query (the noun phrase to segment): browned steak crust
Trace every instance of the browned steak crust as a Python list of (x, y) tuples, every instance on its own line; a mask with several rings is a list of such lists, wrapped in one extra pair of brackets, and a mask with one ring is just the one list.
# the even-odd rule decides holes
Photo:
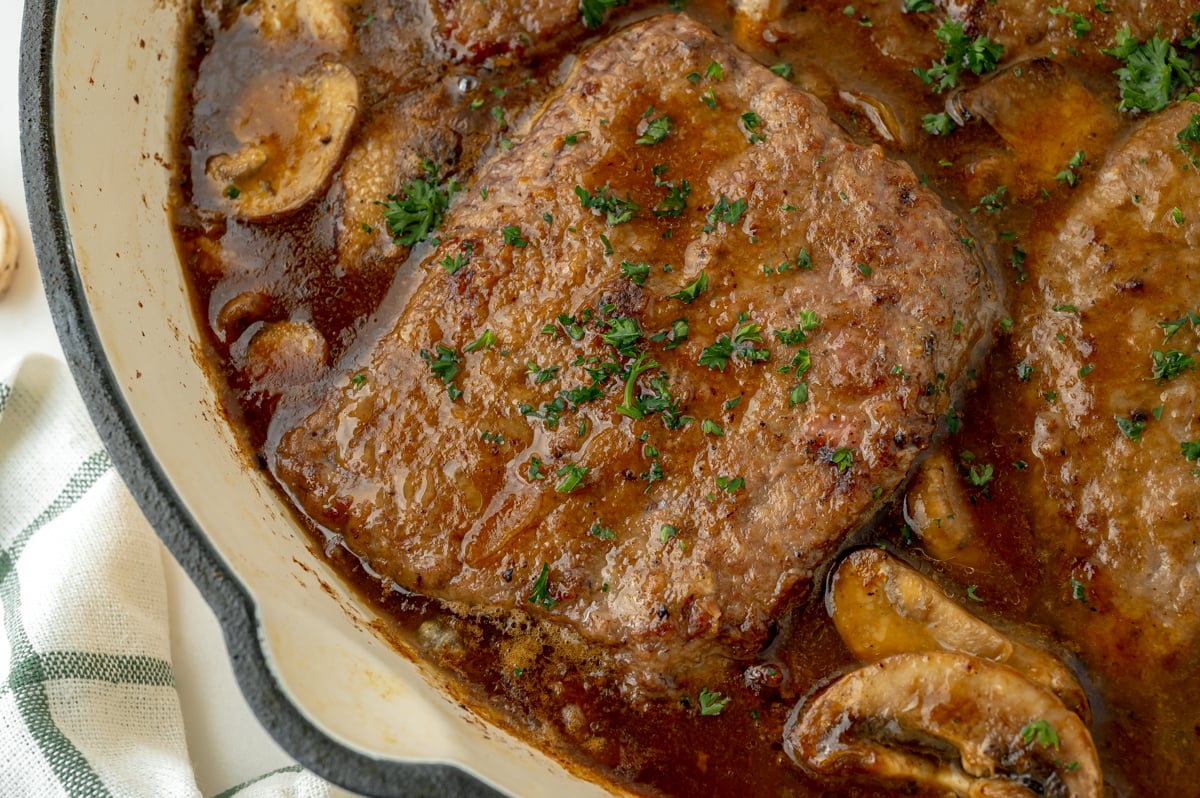
[[(637, 682), (694, 678), (761, 647), (781, 602), (807, 587), (816, 566), (898, 485), (932, 437), (955, 384), (986, 331), (992, 288), (964, 232), (908, 168), (849, 140), (815, 98), (792, 87), (682, 14), (639, 23), (585, 53), (523, 140), (482, 167), (471, 193), (460, 195), (409, 304), (379, 341), (363, 342), (313, 407), (287, 404), (276, 419), (301, 418), (294, 430), (277, 429), (274, 471), (318, 523), (338, 534), (380, 574), (411, 590), (478, 608), (525, 608), (607, 646)], [(638, 207), (626, 222), (619, 202), (607, 212), (585, 206), (580, 196), (627, 199)], [(648, 265), (643, 285), (623, 274), (621, 263)], [(621, 349), (618, 334), (634, 325), (643, 337)], [(691, 189), (678, 217), (664, 199), (684, 192)], [(659, 143), (651, 126), (664, 115), (673, 123)], [(495, 345), (465, 352), (489, 330)], [(809, 310), (820, 323), (796, 332)], [(452, 275), (440, 263), (467, 262)]]

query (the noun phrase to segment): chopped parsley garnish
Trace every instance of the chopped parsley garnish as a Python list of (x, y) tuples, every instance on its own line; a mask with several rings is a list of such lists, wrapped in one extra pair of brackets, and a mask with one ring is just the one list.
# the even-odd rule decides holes
[(1195, 361), (1191, 356), (1174, 349), (1163, 352), (1155, 349), (1151, 354), (1152, 362), (1152, 377), (1157, 379), (1162, 384), (1181, 375), (1184, 371), (1195, 369)]
[(748, 134), (749, 143), (753, 144), (765, 141), (765, 132), (758, 132), (764, 123), (757, 113), (751, 111), (741, 115), (741, 120)]
[(1084, 151), (1077, 151), (1068, 162), (1067, 167), (1056, 175), (1055, 180), (1070, 187), (1077, 185), (1079, 178), (1078, 172), (1084, 162), (1086, 155)]
[(707, 106), (711, 109), (715, 109), (717, 106), (717, 99), (714, 91), (710, 86), (702, 95), (700, 99)]
[(606, 185), (595, 190), (594, 194), (577, 185), (574, 190), (583, 208), (592, 210), (598, 214), (605, 214), (608, 226), (614, 226), (631, 221), (641, 207), (632, 200), (629, 194), (623, 199), (609, 193), (611, 189)]
[(1121, 434), (1131, 441), (1135, 442), (1139, 442), (1146, 423), (1144, 419), (1138, 418), (1128, 418), (1120, 416), (1113, 416), (1115, 421)]
[(588, 28), (596, 28), (604, 21), (604, 17), (607, 11), (625, 4), (626, 0), (580, 0), (580, 12), (584, 25)]
[(1140, 111), (1155, 112), (1163, 109), (1177, 96), (1191, 89), (1197, 82), (1197, 75), (1188, 59), (1182, 58), (1170, 43), (1156, 36), (1145, 42), (1139, 42), (1126, 27), (1117, 32), (1115, 46), (1101, 52), (1122, 61), (1126, 65), (1114, 71), (1118, 78), (1121, 97), (1120, 110), (1135, 112)]
[(460, 356), (455, 349), (440, 344), (436, 345), (436, 356), (423, 349), (419, 353), (422, 360), (428, 364), (431, 370), (445, 385), (451, 401), (456, 401), (462, 394), (461, 390), (451, 382), (459, 371)]
[(798, 404), (806, 403), (809, 397), (809, 387), (807, 382), (801, 382), (792, 388), (789, 393), (788, 404), (789, 408), (793, 407)]
[(659, 536), (660, 543), (666, 544), (668, 541), (677, 536), (678, 532), (678, 529), (671, 525), (665, 524), (660, 527)]
[(577, 144), (580, 138), (588, 136), (588, 131), (584, 130), (579, 130), (564, 136), (564, 144), (568, 146), (573, 146)]
[(1019, 363), (1015, 367), (1019, 380), (1023, 382), (1029, 380), (1035, 368), (1026, 363)]
[(708, 287), (708, 278), (706, 272), (702, 270), (700, 274), (697, 278), (682, 289), (674, 294), (670, 294), (667, 298), (678, 299), (686, 304), (690, 304), (698, 298)]
[(838, 467), (839, 472), (844, 472), (850, 469), (853, 465), (854, 456), (852, 450), (848, 448), (840, 448), (831, 454), (831, 463)]
[(528, 478), (532, 481), (545, 479), (545, 474), (542, 470), (543, 462), (538, 456), (535, 455), (530, 458), (528, 469)]
[(652, 359), (647, 358), (646, 352), (641, 352), (628, 370), (622, 403), (616, 407), (617, 412), (635, 420), (643, 418), (648, 410), (637, 401), (634, 395), (637, 379), (645, 372), (658, 367), (658, 363)]
[(1176, 146), (1178, 150), (1186, 155), (1193, 168), (1200, 169), (1200, 159), (1191, 149), (1192, 144), (1200, 144), (1200, 114), (1192, 114), (1188, 123), (1176, 136), (1179, 142)]
[(598, 519), (588, 531), (588, 534), (601, 540), (610, 541), (615, 539), (615, 534), (612, 529), (603, 526)]
[(495, 344), (496, 340), (495, 334), (489, 329), (486, 329), (476, 340), (464, 347), (464, 352), (471, 353), (483, 349), (489, 349)]
[(559, 469), (555, 475), (563, 478), (556, 487), (555, 491), (559, 493), (569, 493), (581, 487), (586, 476), (590, 469), (587, 467), (574, 464), (568, 464)]
[(922, 117), (922, 128), (927, 132), (933, 135), (945, 136), (951, 134), (958, 128), (947, 112), (933, 114), (927, 114)]
[(976, 487), (984, 487), (992, 481), (994, 476), (994, 471), (993, 466), (989, 465), (971, 465), (968, 474), (968, 478), (971, 484)]
[(983, 599), (978, 596), (977, 592), (978, 586), (976, 585), (969, 585), (966, 590), (966, 594), (967, 598), (973, 601), (982, 603)]
[(701, 423), (701, 430), (703, 434), (719, 437), (723, 436), (724, 433), (721, 425), (705, 417)]
[(230, 199), (237, 199), (240, 195), (240, 189), (236, 185), (232, 185), (227, 186), (223, 194)]
[(972, 212), (980, 208), (990, 215), (994, 215), (1005, 209), (1005, 196), (1007, 192), (1007, 186), (1001, 185), (989, 193), (979, 198), (977, 208), (973, 208)]
[(779, 62), (769, 67), (769, 70), (775, 75), (784, 79), (790, 79), (794, 74), (794, 70), (792, 66), (785, 62)]
[(549, 564), (544, 561), (539, 575), (535, 581), (530, 594), (527, 599), (528, 603), (541, 605), (544, 609), (551, 609), (558, 603), (550, 596), (549, 589)]
[(379, 203), (383, 208), (382, 213), (390, 234), (398, 246), (411, 247), (428, 239), (431, 233), (440, 225), (442, 217), (448, 207), (450, 198), (462, 188), (453, 180), (438, 184), (438, 167), (427, 159), (423, 165), (428, 179), (419, 178), (406, 182), (403, 188), (405, 196), (403, 200), (389, 194), (386, 202)]
[(1080, 14), (1073, 12), (1068, 12), (1065, 7), (1057, 6), (1052, 6), (1048, 10), (1051, 15), (1056, 16), (1066, 16), (1070, 21), (1070, 27), (1076, 38), (1083, 39), (1092, 27), (1089, 21)]
[(1184, 325), (1190, 323), (1194, 330), (1200, 323), (1200, 315), (1187, 310), (1184, 317), (1172, 321), (1159, 322), (1157, 326), (1164, 330), (1164, 337), (1163, 344), (1167, 343)]
[(945, 53), (941, 61), (934, 63), (927, 71), (914, 67), (913, 72), (936, 93), (957, 86), (961, 70), (966, 69), (979, 76), (995, 69), (1004, 51), (1003, 45), (980, 35), (973, 39), (966, 36), (960, 22), (948, 20), (935, 32), (936, 38), (945, 45)]
[(732, 478), (723, 476), (717, 476), (716, 483), (719, 490), (732, 494), (745, 487), (745, 480), (741, 477)]
[(533, 361), (527, 361), (527, 374), (534, 376), (534, 383), (537, 385), (543, 384), (557, 377), (561, 367), (556, 365), (543, 368)]
[(932, 11), (936, 8), (931, 0), (903, 0), (903, 9), (904, 13), (927, 13)]
[(654, 215), (661, 218), (668, 217), (679, 217), (687, 207), (686, 201), (691, 192), (690, 181), (682, 180), (677, 185), (669, 181), (660, 184), (668, 189), (667, 195), (653, 210)]
[(351, 379), (351, 384), (357, 389), (361, 388), (366, 384), (368, 379), (366, 373), (357, 373)]
[(744, 198), (731, 202), (723, 193), (717, 202), (709, 212), (706, 217), (707, 224), (703, 227), (703, 232), (711, 232), (716, 229), (716, 222), (723, 222), (731, 226), (735, 225), (744, 213), (748, 205)]
[(701, 716), (715, 716), (720, 714), (730, 702), (731, 698), (722, 696), (721, 692), (711, 691), (706, 688), (702, 688), (699, 694), (698, 699)]
[(630, 279), (635, 285), (643, 286), (649, 275), (650, 269), (649, 264), (644, 262), (634, 263), (626, 260), (621, 262), (620, 267), (621, 273)]
[(448, 254), (438, 262), (450, 275), (454, 275), (469, 263), (473, 248), (472, 242), (465, 242), (459, 253), (452, 255)]
[(1188, 462), (1195, 462), (1200, 459), (1200, 437), (1195, 441), (1181, 441), (1181, 454)]
[(647, 127), (643, 135), (636, 139), (636, 144), (646, 146), (653, 146), (663, 141), (672, 130), (673, 123), (669, 116), (664, 115), (650, 122)]
[(1037, 720), (1026, 725), (1020, 732), (1021, 741), (1026, 744), (1035, 743), (1044, 748), (1059, 748), (1059, 740), (1055, 730), (1046, 720)]
[(799, 313), (799, 322), (795, 327), (785, 330), (777, 330), (773, 333), (778, 340), (785, 345), (797, 345), (807, 339), (806, 333), (814, 330), (820, 323), (815, 311), (806, 310)]
[(1087, 603), (1085, 588), (1083, 583), (1073, 578), (1069, 580), (1072, 590), (1072, 598), (1083, 603)]
[(731, 336), (727, 335), (722, 336), (713, 344), (703, 349), (697, 364), (723, 372), (730, 358), (735, 357), (755, 363), (768, 361), (770, 355), (769, 350), (756, 348), (753, 344), (762, 342), (761, 326), (755, 323), (742, 323), (737, 326)]
[(495, 106), (491, 108), (490, 113), (497, 122), (499, 126), (500, 130), (505, 130), (509, 127), (505, 117), (505, 109), (500, 106)]
[(724, 74), (723, 67), (719, 62), (713, 61), (706, 67), (705, 73), (705, 77), (717, 81), (723, 80)]
[(528, 241), (522, 237), (520, 227), (515, 225), (508, 225), (503, 228), (502, 232), (504, 243), (515, 248), (522, 248), (528, 246)]
[(567, 401), (560, 395), (549, 402), (544, 403), (539, 410), (526, 403), (521, 403), (518, 407), (518, 411), (525, 417), (543, 421), (546, 429), (553, 430), (557, 428), (562, 414), (567, 410)]
[(637, 342), (641, 340), (643, 334), (636, 319), (623, 317), (618, 317), (607, 320), (608, 331), (600, 336), (603, 342), (615, 348), (622, 357), (635, 357), (638, 353), (636, 347)]

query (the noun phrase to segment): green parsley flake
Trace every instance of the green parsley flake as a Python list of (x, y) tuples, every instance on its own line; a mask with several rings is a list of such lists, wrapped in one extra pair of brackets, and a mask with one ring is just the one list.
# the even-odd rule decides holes
[(747, 209), (747, 201), (743, 198), (731, 202), (723, 193), (717, 202), (706, 216), (706, 224), (703, 228), (704, 233), (715, 231), (717, 222), (723, 222), (730, 226), (735, 225)]
[(672, 130), (673, 123), (669, 116), (664, 115), (650, 122), (647, 127), (643, 135), (636, 139), (636, 144), (646, 146), (651, 146), (656, 145), (662, 142)]
[(1026, 745), (1035, 743), (1044, 748), (1059, 748), (1059, 740), (1055, 730), (1046, 720), (1038, 720), (1030, 723), (1023, 728), (1020, 733), (1021, 741)]
[(1154, 350), (1151, 355), (1152, 361), (1152, 377), (1158, 379), (1159, 383), (1164, 383), (1176, 378), (1186, 371), (1195, 369), (1196, 364), (1193, 358), (1178, 350), (1171, 349), (1165, 352)]
[(601, 524), (600, 520), (597, 520), (588, 531), (588, 534), (601, 540), (610, 541), (615, 539), (615, 534), (612, 529), (606, 527)]
[(676, 293), (668, 295), (668, 298), (681, 300), (684, 304), (690, 304), (696, 300), (708, 287), (708, 278), (706, 272), (702, 270), (699, 276), (693, 281)]
[(789, 393), (788, 402), (788, 407), (791, 408), (798, 404), (802, 404), (807, 402), (809, 397), (809, 386), (807, 382), (801, 382), (792, 388)]
[(706, 688), (702, 688), (699, 694), (698, 700), (701, 716), (715, 716), (720, 714), (730, 702), (731, 698), (722, 696), (721, 692), (711, 691)]
[(937, 94), (957, 85), (960, 73), (964, 68), (979, 76), (994, 71), (1004, 51), (1003, 45), (982, 36), (971, 39), (965, 35), (962, 23), (948, 19), (935, 33), (936, 38), (945, 45), (945, 53), (940, 62), (935, 62), (927, 71), (914, 67), (913, 72)]
[(1083, 583), (1073, 578), (1069, 580), (1072, 591), (1072, 598), (1083, 603), (1087, 603), (1085, 588)]
[(621, 273), (628, 278), (635, 284), (641, 286), (644, 284), (649, 275), (650, 269), (649, 265), (645, 262), (633, 263), (626, 260), (621, 262), (620, 267)]
[(1139, 112), (1156, 112), (1166, 107), (1172, 99), (1190, 90), (1197, 82), (1197, 76), (1188, 60), (1180, 56), (1170, 42), (1156, 36), (1145, 42), (1139, 42), (1126, 27), (1117, 32), (1115, 46), (1101, 52), (1124, 62), (1124, 66), (1115, 71), (1119, 81), (1122, 111)]
[(932, 114), (927, 114), (922, 117), (922, 128), (927, 132), (933, 135), (942, 136), (946, 136), (951, 134), (958, 128), (947, 112)]
[(724, 432), (721, 425), (707, 418), (704, 418), (701, 424), (701, 430), (703, 434), (719, 437), (723, 436)]
[(528, 245), (528, 241), (522, 237), (520, 227), (515, 225), (508, 225), (503, 228), (502, 232), (504, 243), (515, 248), (523, 248)]
[(555, 491), (559, 493), (569, 493), (582, 487), (585, 478), (590, 469), (587, 467), (574, 464), (568, 464), (559, 469), (555, 475), (563, 478), (556, 487)]
[(586, 28), (595, 28), (601, 25), (608, 10), (624, 5), (628, 0), (580, 0), (580, 14)]
[(546, 609), (551, 609), (558, 603), (550, 596), (549, 587), (549, 563), (543, 562), (540, 573), (534, 583), (530, 594), (527, 599), (528, 603), (540, 605)]
[(495, 334), (489, 329), (486, 329), (476, 340), (464, 347), (464, 352), (471, 353), (483, 349), (490, 349), (495, 344), (496, 340)]
[(458, 362), (462, 361), (456, 350), (438, 343), (436, 347), (436, 356), (423, 349), (419, 352), (421, 359), (427, 363), (432, 371), (443, 383), (452, 402), (457, 400), (462, 394), (461, 390), (452, 382), (459, 370)]
[(1120, 416), (1114, 416), (1114, 420), (1121, 434), (1131, 441), (1136, 442), (1140, 442), (1141, 436), (1146, 424), (1145, 420), (1140, 418), (1128, 418)]
[(351, 379), (351, 384), (357, 389), (362, 388), (367, 382), (367, 375), (364, 373), (357, 373)]
[(545, 479), (545, 474), (542, 470), (543, 466), (543, 461), (536, 455), (531, 457), (528, 468), (528, 477), (530, 481), (539, 481)]
[(661, 526), (659, 533), (659, 539), (661, 543), (666, 544), (668, 541), (677, 536), (678, 532), (678, 529), (671, 525), (665, 524)]
[(852, 468), (854, 459), (854, 454), (852, 449), (846, 448), (840, 448), (831, 454), (831, 463), (838, 467), (839, 472), (844, 472)]
[(607, 224), (613, 226), (629, 222), (635, 217), (640, 206), (632, 200), (629, 194), (623, 199), (609, 193), (610, 189), (608, 185), (596, 189), (594, 193), (590, 193), (581, 186), (577, 185), (574, 190), (583, 208), (592, 210), (596, 213), (605, 215)]
[(462, 189), (454, 180), (438, 183), (438, 168), (432, 161), (426, 160), (423, 165), (428, 178), (410, 180), (403, 186), (404, 200), (389, 194), (386, 202), (378, 203), (383, 208), (382, 213), (389, 232), (398, 246), (411, 247), (428, 239), (430, 235), (439, 225), (453, 195)]
[(744, 478), (740, 477), (733, 478), (722, 476), (717, 476), (716, 483), (718, 489), (731, 494), (736, 492), (744, 488), (745, 484)]

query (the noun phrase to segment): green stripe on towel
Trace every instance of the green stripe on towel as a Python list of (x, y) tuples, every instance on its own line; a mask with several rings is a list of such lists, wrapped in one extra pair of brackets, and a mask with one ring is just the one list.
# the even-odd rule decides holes
[(102, 449), (84, 461), (53, 500), (0, 554), (0, 599), (4, 613), (3, 624), (9, 644), (12, 664), (8, 685), (26, 727), (66, 794), (77, 798), (108, 798), (111, 794), (89, 762), (54, 722), (45, 688), (46, 673), (43, 662), (33, 649), (22, 622), (20, 586), (15, 566), (27, 543), (34, 533), (75, 504), (112, 466), (107, 454)]

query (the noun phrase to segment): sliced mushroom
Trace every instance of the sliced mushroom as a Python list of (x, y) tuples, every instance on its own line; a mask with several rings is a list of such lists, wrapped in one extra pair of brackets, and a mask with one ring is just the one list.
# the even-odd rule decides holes
[(842, 638), (857, 659), (868, 663), (898, 654), (944, 650), (968, 654), (1012, 667), (1027, 678), (1058, 696), (1062, 702), (1085, 721), (1091, 720), (1087, 696), (1070, 670), (1058, 659), (1045, 652), (1004, 635), (950, 599), (936, 583), (880, 549), (860, 549), (846, 556), (832, 576), (826, 597), (827, 607)]
[(0, 298), (6, 294), (14, 280), (19, 258), (19, 245), (16, 228), (4, 206), (0, 203)]
[[(271, 221), (296, 211), (315, 198), (327, 185), (342, 156), (351, 129), (357, 117), (359, 97), (357, 78), (345, 65), (324, 61), (297, 78), (286, 79), (281, 87), (277, 81), (265, 80), (249, 93), (241, 105), (246, 111), (235, 133), (244, 146), (233, 152), (214, 155), (206, 165), (206, 172), (216, 191), (236, 217), (251, 221)], [(269, 104), (264, 95), (273, 95)], [(282, 111), (267, 110), (282, 106)]]
[[(969, 501), (954, 463), (945, 447), (938, 447), (926, 457), (910, 484), (904, 500), (905, 521), (920, 539), (926, 552), (935, 559), (942, 561), (954, 560), (970, 555), (970, 548), (974, 535), (968, 512)], [(976, 566), (983, 563), (969, 563)]]
[(909, 140), (905, 128), (900, 122), (891, 106), (878, 97), (859, 91), (842, 90), (838, 92), (839, 98), (848, 105), (865, 116), (872, 126), (877, 136), (883, 141), (894, 144), (909, 145)]
[(932, 652), (891, 656), (846, 674), (797, 706), (784, 732), (784, 750), (799, 765), (823, 776), (849, 778), (936, 790), (967, 798), (1004, 795), (1099, 798), (1103, 783), (1096, 750), (1087, 726), (1055, 696), (1009, 667), (955, 652)]
[(308, 322), (290, 320), (264, 324), (252, 334), (246, 349), (243, 370), (255, 390), (269, 397), (273, 397), (290, 387), (314, 382), (328, 365), (328, 346), (322, 334)]
[(269, 0), (269, 2), (260, 2), (248, 12), (258, 15), (260, 35), (268, 39), (287, 39), (299, 34), (307, 36), (310, 40), (340, 51), (348, 48), (351, 42), (352, 29), (347, 8), (357, 4), (357, 0)]
[(1054, 185), (1054, 179), (1078, 151), (1098, 155), (1106, 151), (1119, 123), (1116, 112), (1107, 104), (1097, 99), (1060, 64), (1047, 58), (1038, 58), (1012, 66), (977, 87), (948, 97), (945, 110), (961, 125), (975, 118), (982, 118), (999, 134), (1013, 155), (1008, 165), (1009, 174), (994, 177), (1005, 180), (1011, 194), (1020, 197), (1032, 196), (1041, 188)]

